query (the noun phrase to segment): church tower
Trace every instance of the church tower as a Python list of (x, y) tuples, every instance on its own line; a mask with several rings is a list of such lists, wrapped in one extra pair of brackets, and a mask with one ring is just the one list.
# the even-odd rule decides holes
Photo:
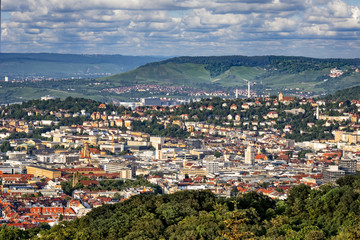
[(79, 181), (79, 174), (80, 173), (76, 172), (73, 174), (72, 187), (74, 188)]
[(283, 100), (283, 94), (280, 92), (278, 96), (278, 100), (281, 101)]

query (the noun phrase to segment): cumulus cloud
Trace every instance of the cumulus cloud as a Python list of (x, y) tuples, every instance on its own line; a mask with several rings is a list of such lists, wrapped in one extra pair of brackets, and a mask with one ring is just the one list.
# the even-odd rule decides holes
[(6, 16), (2, 24), (3, 51), (12, 52), (37, 52), (112, 53), (139, 55), (221, 55), (232, 54), (255, 55), (271, 54), (292, 55), (304, 55), (316, 57), (359, 57), (360, 5), (356, 6), (349, 1), (335, 0), (75, 0), (2, 0), (2, 9)]

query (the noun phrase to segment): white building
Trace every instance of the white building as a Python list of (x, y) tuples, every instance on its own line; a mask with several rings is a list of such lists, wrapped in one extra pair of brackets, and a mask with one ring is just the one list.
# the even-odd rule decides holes
[(245, 164), (247, 164), (254, 165), (255, 157), (255, 151), (253, 147), (249, 145), (246, 150), (245, 155)]
[(206, 170), (208, 174), (218, 174), (219, 172), (219, 162), (211, 161), (212, 162), (207, 162)]

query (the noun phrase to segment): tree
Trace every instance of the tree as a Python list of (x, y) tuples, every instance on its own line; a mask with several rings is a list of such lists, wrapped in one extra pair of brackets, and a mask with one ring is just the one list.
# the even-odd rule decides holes
[[(288, 206), (292, 206), (298, 208), (299, 211), (302, 211), (305, 206), (305, 201), (309, 196), (311, 189), (310, 187), (304, 184), (299, 184), (301, 185), (294, 186), (290, 189), (287, 201)], [(289, 211), (291, 211), (290, 209), (289, 207)]]
[(115, 193), (112, 198), (112, 199), (116, 199), (119, 200), (123, 197), (118, 193)]
[(6, 152), (10, 150), (11, 148), (9, 141), (4, 141), (0, 146), (0, 151), (2, 152)]
[(343, 187), (341, 186), (348, 186), (352, 187), (354, 183), (357, 179), (357, 177), (353, 175), (346, 175), (336, 180), (336, 182), (339, 186)]
[(224, 221), (225, 225), (225, 230), (221, 231), (221, 235), (225, 237), (230, 240), (232, 240), (253, 239), (254, 234), (252, 232), (248, 231), (244, 231), (244, 227), (249, 220), (246, 216), (245, 212), (236, 210), (232, 212), (231, 212), (229, 217)]
[(220, 152), (216, 150), (214, 153), (214, 155), (217, 159), (218, 158), (222, 156), (221, 152)]

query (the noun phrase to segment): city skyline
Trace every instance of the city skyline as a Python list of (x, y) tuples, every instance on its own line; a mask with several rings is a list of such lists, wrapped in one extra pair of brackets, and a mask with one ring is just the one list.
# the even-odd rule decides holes
[(154, 55), (168, 56), (195, 55), (289, 55), (325, 58), (330, 57), (356, 58), (360, 54), (360, 0), (333, 0), (329, 1), (319, 0), (286, 0), (238, 0), (189, 1), (185, 0), (138, 1), (80, 0), (75, 2), (67, 0), (25, 0), (20, 3), (8, 0), (2, 0), (2, 11), (1, 52), (41, 52), (95, 54)]

